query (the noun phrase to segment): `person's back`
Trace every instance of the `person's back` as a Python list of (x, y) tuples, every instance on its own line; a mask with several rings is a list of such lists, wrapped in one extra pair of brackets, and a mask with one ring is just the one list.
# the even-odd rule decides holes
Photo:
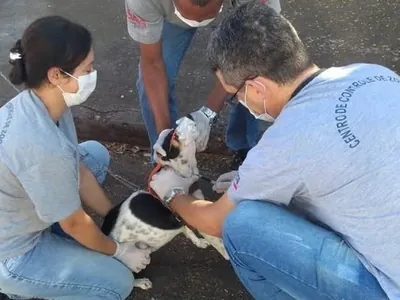
[[(341, 235), (360, 255), (360, 259), (376, 277), (386, 292), (395, 298), (400, 296), (400, 220), (400, 77), (392, 71), (382, 66), (365, 64), (356, 64), (338, 68), (331, 68), (324, 71), (299, 92), (284, 108), (273, 126), (269, 128), (255, 149), (248, 154), (250, 161), (273, 145), (282, 149), (294, 149), (290, 151), (279, 151), (275, 154), (268, 153), (264, 158), (280, 164), (291, 161), (290, 169), (286, 169), (279, 180), (288, 183), (287, 190), (288, 195), (293, 191), (293, 198), (287, 199), (271, 197), (273, 182), (262, 184), (268, 194), (265, 199), (288, 204), (297, 210), (304, 211), (312, 218), (322, 222)], [(286, 166), (276, 166), (276, 170), (284, 170)], [(274, 163), (269, 162), (269, 167), (273, 167)], [(248, 187), (249, 183), (240, 182)], [(253, 185), (260, 184), (258, 180)]]

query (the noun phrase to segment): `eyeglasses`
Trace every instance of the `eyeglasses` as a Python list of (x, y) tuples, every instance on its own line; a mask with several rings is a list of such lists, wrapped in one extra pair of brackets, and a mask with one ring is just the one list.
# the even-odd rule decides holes
[(258, 76), (253, 76), (249, 77), (242, 82), (244, 83), (242, 83), (234, 94), (226, 100), (227, 105), (236, 106), (239, 102), (237, 98), (237, 95), (239, 92), (245, 85), (248, 80), (253, 80), (259, 76), (257, 75)]

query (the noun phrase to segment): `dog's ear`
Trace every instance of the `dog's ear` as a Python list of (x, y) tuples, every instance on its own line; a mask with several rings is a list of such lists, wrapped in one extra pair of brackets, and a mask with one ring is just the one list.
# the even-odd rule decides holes
[(167, 155), (161, 158), (164, 161), (166, 161), (174, 159), (178, 157), (180, 153), (180, 147), (179, 149), (180, 144), (178, 139), (175, 134), (175, 130), (171, 130), (170, 132), (164, 140), (162, 146), (166, 154)]
[(194, 122), (194, 119), (192, 115), (191, 114), (189, 114), (187, 115), (185, 116)]

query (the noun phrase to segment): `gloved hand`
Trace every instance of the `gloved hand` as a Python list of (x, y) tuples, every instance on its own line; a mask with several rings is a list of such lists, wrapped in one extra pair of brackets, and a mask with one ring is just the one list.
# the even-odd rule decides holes
[(235, 178), (237, 175), (238, 171), (230, 171), (232, 172), (225, 173), (219, 176), (212, 188), (214, 191), (218, 193), (222, 193), (226, 192), (229, 188), (232, 182)]
[[(207, 146), (210, 134), (211, 127), (210, 126), (210, 120), (202, 111), (198, 110), (198, 111), (193, 112), (190, 114), (196, 124), (196, 128), (198, 133), (198, 137), (196, 139), (196, 148), (197, 152), (201, 152), (205, 150)], [(183, 118), (180, 118), (176, 123), (178, 126), (183, 119)]]
[(146, 267), (150, 262), (150, 258), (151, 248), (140, 249), (133, 243), (117, 243), (117, 250), (113, 256), (120, 261), (132, 271), (137, 273), (146, 268)]
[(174, 130), (175, 129), (164, 129), (160, 134), (156, 142), (153, 147), (154, 152), (153, 156), (153, 160), (156, 162), (159, 154), (161, 157), (165, 157), (167, 154), (163, 148), (162, 146), (166, 137), (168, 136), (170, 132)]
[(176, 173), (173, 169), (168, 168), (166, 169), (162, 169), (152, 177), (152, 179), (149, 185), (153, 190), (159, 197), (160, 199), (164, 199), (165, 195), (175, 188), (179, 188), (183, 189), (187, 193), (188, 193), (190, 186), (200, 178), (198, 176), (194, 176), (187, 178), (182, 177)]

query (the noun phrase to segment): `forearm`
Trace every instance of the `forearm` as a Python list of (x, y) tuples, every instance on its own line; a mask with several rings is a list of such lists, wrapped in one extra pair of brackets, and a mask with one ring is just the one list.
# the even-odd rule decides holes
[(215, 204), (214, 202), (203, 200), (198, 200), (188, 195), (179, 195), (171, 201), (170, 205), (172, 210), (178, 214), (186, 223), (200, 231), (213, 236), (221, 236), (221, 231), (223, 219), (218, 214), (214, 208)]
[(213, 89), (207, 98), (205, 106), (209, 108), (215, 112), (218, 113), (223, 109), (225, 100), (228, 94), (227, 93), (218, 79), (216, 81)]
[(96, 224), (94, 222), (91, 217), (82, 210), (78, 212), (81, 216), (79, 217), (80, 221), (72, 225), (66, 223), (62, 221), (60, 223), (61, 228), (78, 242), (89, 249), (108, 255), (112, 255), (116, 252), (117, 246), (115, 242), (103, 234)]
[(142, 61), (140, 65), (146, 94), (149, 102), (149, 105), (153, 114), (157, 131), (159, 133), (163, 130), (171, 127), (169, 111), (168, 100), (168, 81), (165, 69), (164, 61), (160, 60), (155, 62), (150, 62)]
[(79, 191), (81, 200), (84, 204), (90, 208), (97, 214), (102, 217), (105, 217), (112, 207), (112, 204), (97, 181), (95, 177), (89, 169), (86, 166), (82, 165), (80, 167), (80, 189)]

